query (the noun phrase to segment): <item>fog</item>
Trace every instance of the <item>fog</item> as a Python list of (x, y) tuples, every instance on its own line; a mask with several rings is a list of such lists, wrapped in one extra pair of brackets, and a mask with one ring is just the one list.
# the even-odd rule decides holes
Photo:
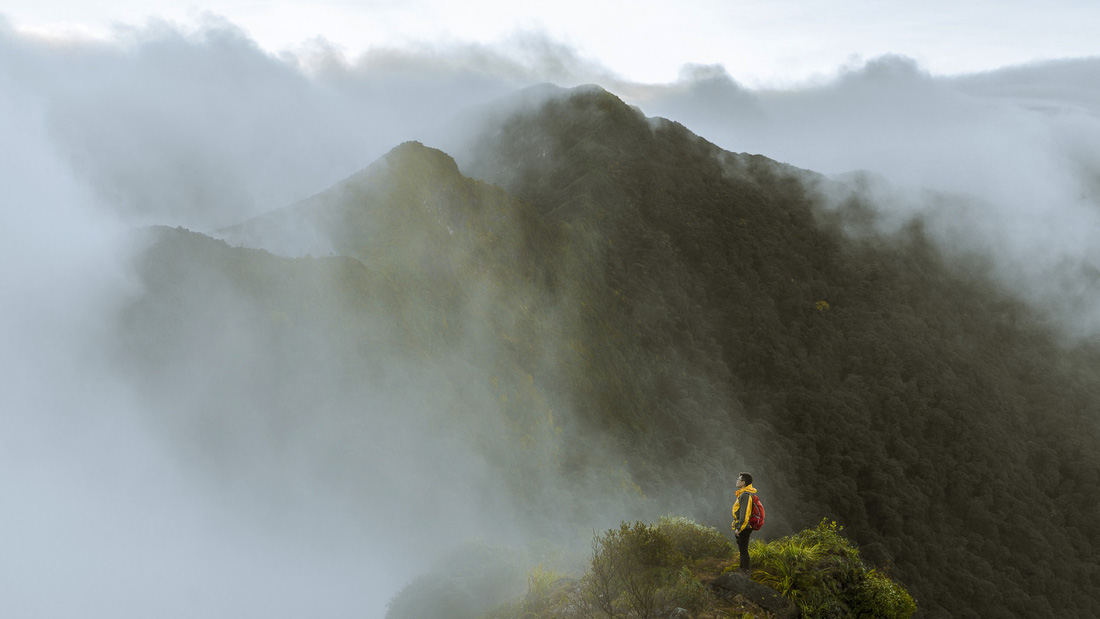
[[(324, 350), (295, 350), (306, 362), (275, 358), (250, 322), (249, 307), (229, 286), (215, 287), (188, 309), (213, 308), (229, 336), (211, 348), (201, 337), (146, 373), (117, 360), (119, 314), (145, 296), (134, 261), (147, 243), (139, 229), (153, 223), (211, 231), (310, 196), (367, 165), (401, 141), (435, 135), (466, 105), (484, 103), (533, 82), (535, 74), (560, 78), (572, 62), (546, 40), (523, 38), (506, 53), (464, 46), (457, 61), (449, 50), (387, 51), (349, 61), (322, 44), (277, 59), (261, 51), (234, 26), (214, 19), (190, 31), (159, 22), (119, 31), (113, 43), (40, 40), (0, 29), (3, 120), (4, 372), (12, 386), (3, 395), (3, 483), (11, 492), (2, 510), (6, 569), (0, 611), (9, 617), (144, 616), (381, 616), (394, 593), (442, 554), (469, 539), (517, 542), (500, 478), (473, 445), (494, 443), (494, 407), (472, 428), (440, 418), (441, 400), (454, 397), (447, 410), (475, 407), (500, 397), (470, 378), (471, 387), (431, 390), (432, 385), (461, 374), (464, 358), (444, 377), (375, 357), (370, 387), (349, 385)], [(285, 371), (280, 363), (302, 371), (277, 390), (249, 380)], [(296, 419), (273, 416), (293, 409), (271, 391), (316, 405)]]
[(996, 274), (1006, 286), (1050, 313), (1055, 324), (1072, 336), (1095, 335), (1100, 327), (1098, 272), (1100, 252), (1092, 241), (1100, 229), (1100, 108), (1095, 76), (1100, 72), (1100, 59), (1082, 59), (1048, 62), (953, 78), (934, 77), (908, 57), (886, 56), (840, 68), (836, 76), (786, 91), (748, 91), (719, 66), (686, 67), (679, 84), (631, 87), (636, 100), (648, 113), (669, 117), (728, 150), (756, 153), (832, 176), (863, 170), (873, 174), (871, 192), (882, 213), (886, 231), (913, 217), (923, 217), (943, 249), (962, 255), (975, 254), (992, 257)]
[[(14, 84), (6, 65), (0, 76), (0, 151), (4, 180), (0, 185), (0, 227), (4, 294), (0, 298), (0, 333), (4, 345), (0, 363), (6, 383), (0, 395), (0, 481), (7, 495), (0, 510), (0, 542), (5, 554), (0, 582), (0, 613), (7, 617), (345, 616), (358, 608), (377, 608), (403, 581), (401, 553), (389, 550), (386, 539), (372, 539), (369, 547), (346, 516), (321, 504), (282, 514), (243, 493), (216, 492), (213, 480), (200, 478), (153, 423), (157, 411), (138, 401), (126, 378), (111, 366), (112, 318), (122, 305), (139, 294), (128, 259), (132, 239), (127, 222), (99, 200), (60, 153), (46, 102)], [(387, 572), (365, 562), (374, 552), (395, 557)]]
[(13, 87), (36, 94), (64, 158), (105, 204), (131, 222), (181, 225), (199, 230), (229, 225), (311, 195), (362, 168), (400, 142), (437, 136), (465, 106), (483, 103), (539, 80), (569, 82), (591, 77), (593, 70), (563, 47), (535, 34), (499, 49), (457, 44), (453, 48), (379, 49), (351, 60), (321, 40), (276, 57), (264, 52), (235, 25), (210, 16), (194, 28), (153, 21), (141, 27), (120, 27), (112, 43), (60, 41), (29, 38), (4, 29), (0, 49)]
[[(319, 364), (278, 393), (300, 391), (302, 400), (325, 393), (326, 411), (273, 429), (262, 413), (279, 396), (261, 395), (250, 405), (248, 381), (226, 389), (224, 376), (249, 375), (201, 347), (171, 361), (152, 388), (116, 360), (118, 313), (144, 295), (136, 272), (142, 225), (161, 224), (209, 232), (307, 198), (359, 170), (404, 140), (453, 145), (467, 128), (453, 125), (466, 111), (530, 85), (599, 83), (649, 114), (672, 118), (728, 150), (757, 153), (830, 175), (865, 169), (881, 177), (874, 187), (887, 226), (912, 216), (928, 217), (939, 240), (955, 252), (989, 254), (1003, 280), (1048, 310), (1072, 334), (1094, 334), (1100, 326), (1096, 236), (1100, 193), (1100, 105), (1096, 59), (1058, 62), (948, 79), (929, 75), (908, 58), (884, 57), (839, 68), (836, 75), (784, 91), (748, 91), (720, 67), (686, 67), (679, 83), (659, 85), (632, 84), (535, 32), (496, 47), (456, 44), (377, 50), (349, 59), (323, 41), (275, 56), (264, 52), (232, 24), (212, 17), (195, 27), (153, 22), (119, 29), (112, 43), (48, 40), (23, 36), (0, 23), (0, 286), (0, 367), (7, 385), (0, 393), (0, 482), (8, 493), (0, 508), (4, 570), (0, 585), (0, 613), (7, 617), (382, 616), (390, 596), (453, 545), (472, 538), (519, 542), (524, 528), (512, 518), (492, 450), (496, 411), (483, 411), (471, 430), (439, 416), (447, 401), (478, 406), (499, 396), (484, 386), (429, 392), (441, 377), (375, 356), (377, 374), (367, 387), (352, 387), (333, 378), (322, 349), (301, 352)], [(252, 365), (275, 372), (242, 314), (239, 338), (219, 344)], [(204, 423), (228, 436), (215, 450), (202, 441)], [(540, 480), (559, 499), (569, 487), (547, 477)], [(456, 385), (465, 360), (458, 359), (444, 373)], [(211, 411), (240, 407), (240, 417), (211, 417)], [(220, 309), (232, 309), (233, 295), (219, 288)], [(469, 346), (475, 358), (486, 354), (471, 331)], [(348, 416), (351, 401), (365, 417)]]

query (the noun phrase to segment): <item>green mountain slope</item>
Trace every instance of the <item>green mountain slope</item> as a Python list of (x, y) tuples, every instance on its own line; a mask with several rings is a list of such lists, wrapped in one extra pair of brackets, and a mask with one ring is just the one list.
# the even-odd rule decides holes
[(451, 157), (416, 143), (406, 143), (360, 174), (298, 206), (227, 230), (227, 237), (286, 247), (296, 234), (340, 256), (290, 258), (240, 247), (184, 230), (157, 229), (139, 268), (146, 292), (123, 316), (124, 358), (177, 433), (185, 434), (221, 473), (255, 475), (276, 486), (284, 473), (332, 486), (371, 517), (401, 523), (405, 513), (440, 537), (504, 529), (542, 536), (568, 536), (623, 512), (645, 514), (644, 501), (616, 453), (593, 441), (575, 421), (568, 385), (586, 381), (583, 294), (589, 270), (579, 236), (566, 225), (546, 224), (530, 207), (490, 185), (461, 176)]
[(891, 238), (842, 232), (873, 215), (873, 207), (855, 191), (844, 208), (828, 211), (818, 193), (825, 179), (760, 157), (724, 152), (673, 123), (648, 119), (601, 89), (580, 89), (551, 96), (545, 104), (497, 120), (462, 162), (466, 178), (448, 155), (415, 143), (404, 144), (360, 174), (295, 207), (225, 231), (228, 239), (329, 257), (281, 257), (178, 230), (161, 230), (140, 264), (145, 293), (124, 314), (125, 357), (151, 399), (164, 403), (166, 423), (187, 435), (223, 470), (271, 480), (271, 463), (335, 487), (367, 521), (421, 517), (424, 529), (450, 538), (461, 521), (587, 544), (593, 526), (678, 513), (725, 528), (737, 472), (751, 469), (769, 506), (767, 535), (782, 535), (835, 516), (860, 546), (874, 548), (930, 615), (1100, 614), (1100, 569), (1092, 562), (1100, 535), (1098, 353), (1085, 347), (1066, 350), (1029, 311), (980, 275), (940, 256), (916, 223)]
[(649, 120), (601, 89), (581, 90), (551, 100), (538, 113), (515, 115), (486, 137), (468, 169), (534, 204), (547, 218), (590, 230), (601, 240), (599, 258), (608, 295), (625, 301), (601, 305), (596, 317), (628, 332), (637, 352), (608, 374), (630, 377), (622, 388), (599, 381), (586, 399), (602, 404), (594, 414), (614, 421), (614, 435), (636, 452), (665, 454), (655, 462), (638, 462), (630, 471), (641, 486), (686, 484), (697, 494), (711, 491), (700, 478), (716, 474), (706, 463), (728, 463), (719, 444), (753, 447), (753, 468), (794, 524), (806, 527), (824, 511), (842, 519), (861, 543), (881, 543), (891, 550), (898, 574), (932, 613), (1041, 615), (1096, 612), (1098, 568), (1091, 561), (1099, 535), (1097, 490), (1097, 350), (1067, 350), (1022, 306), (969, 269), (939, 257), (917, 222), (893, 238), (849, 239), (840, 233), (846, 219), (865, 217), (867, 205), (854, 193), (847, 211), (825, 212), (814, 188), (822, 179), (758, 157), (725, 153), (673, 123)]

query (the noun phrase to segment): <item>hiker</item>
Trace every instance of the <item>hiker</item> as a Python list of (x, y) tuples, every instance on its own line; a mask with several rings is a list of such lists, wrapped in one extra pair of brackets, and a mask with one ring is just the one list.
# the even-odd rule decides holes
[(753, 503), (752, 498), (756, 493), (756, 489), (752, 486), (753, 476), (746, 472), (741, 472), (738, 478), (735, 502), (732, 509), (733, 519), (732, 527), (735, 533), (737, 544), (740, 554), (740, 570), (748, 572), (750, 568), (750, 560), (748, 551), (750, 535), (754, 529), (750, 526), (750, 518), (753, 513)]

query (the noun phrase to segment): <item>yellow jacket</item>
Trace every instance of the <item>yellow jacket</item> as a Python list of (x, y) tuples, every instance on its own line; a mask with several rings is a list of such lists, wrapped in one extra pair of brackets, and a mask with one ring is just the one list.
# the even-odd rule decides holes
[(736, 497), (732, 509), (733, 520), (732, 529), (739, 534), (749, 526), (749, 519), (752, 513), (752, 495), (756, 494), (756, 489), (750, 484), (736, 491)]

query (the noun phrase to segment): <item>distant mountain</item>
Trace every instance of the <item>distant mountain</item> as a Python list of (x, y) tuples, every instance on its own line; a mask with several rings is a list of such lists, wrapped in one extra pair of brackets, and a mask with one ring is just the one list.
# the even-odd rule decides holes
[[(763, 157), (725, 152), (674, 123), (648, 118), (600, 88), (539, 92), (543, 104), (520, 106), (494, 119), (460, 160), (416, 143), (403, 144), (369, 168), (308, 201), (222, 232), (227, 239), (300, 257), (281, 257), (178, 230), (162, 230), (142, 260), (145, 294), (125, 314), (126, 356), (153, 397), (172, 391), (183, 375), (219, 395), (179, 404), (173, 422), (221, 446), (226, 468), (242, 455), (241, 413), (288, 444), (333, 429), (323, 471), (335, 471), (366, 512), (378, 513), (377, 496), (402, 496), (398, 480), (432, 478), (413, 502), (473, 493), (506, 521), (550, 537), (573, 537), (593, 523), (685, 513), (706, 524), (725, 527), (737, 472), (751, 469), (768, 504), (769, 535), (789, 533), (834, 515), (863, 548), (873, 548), (929, 615), (1100, 615), (1100, 490), (1096, 484), (1100, 463), (1100, 352), (1089, 347), (1065, 348), (1030, 310), (990, 282), (977, 266), (956, 264), (936, 251), (917, 221), (888, 238), (873, 231), (876, 206), (857, 190)], [(477, 491), (439, 461), (471, 459), (482, 462)], [(423, 440), (401, 453), (378, 448), (380, 438), (406, 446), (410, 431)], [(827, 207), (824, 192), (847, 195), (840, 206)]]

